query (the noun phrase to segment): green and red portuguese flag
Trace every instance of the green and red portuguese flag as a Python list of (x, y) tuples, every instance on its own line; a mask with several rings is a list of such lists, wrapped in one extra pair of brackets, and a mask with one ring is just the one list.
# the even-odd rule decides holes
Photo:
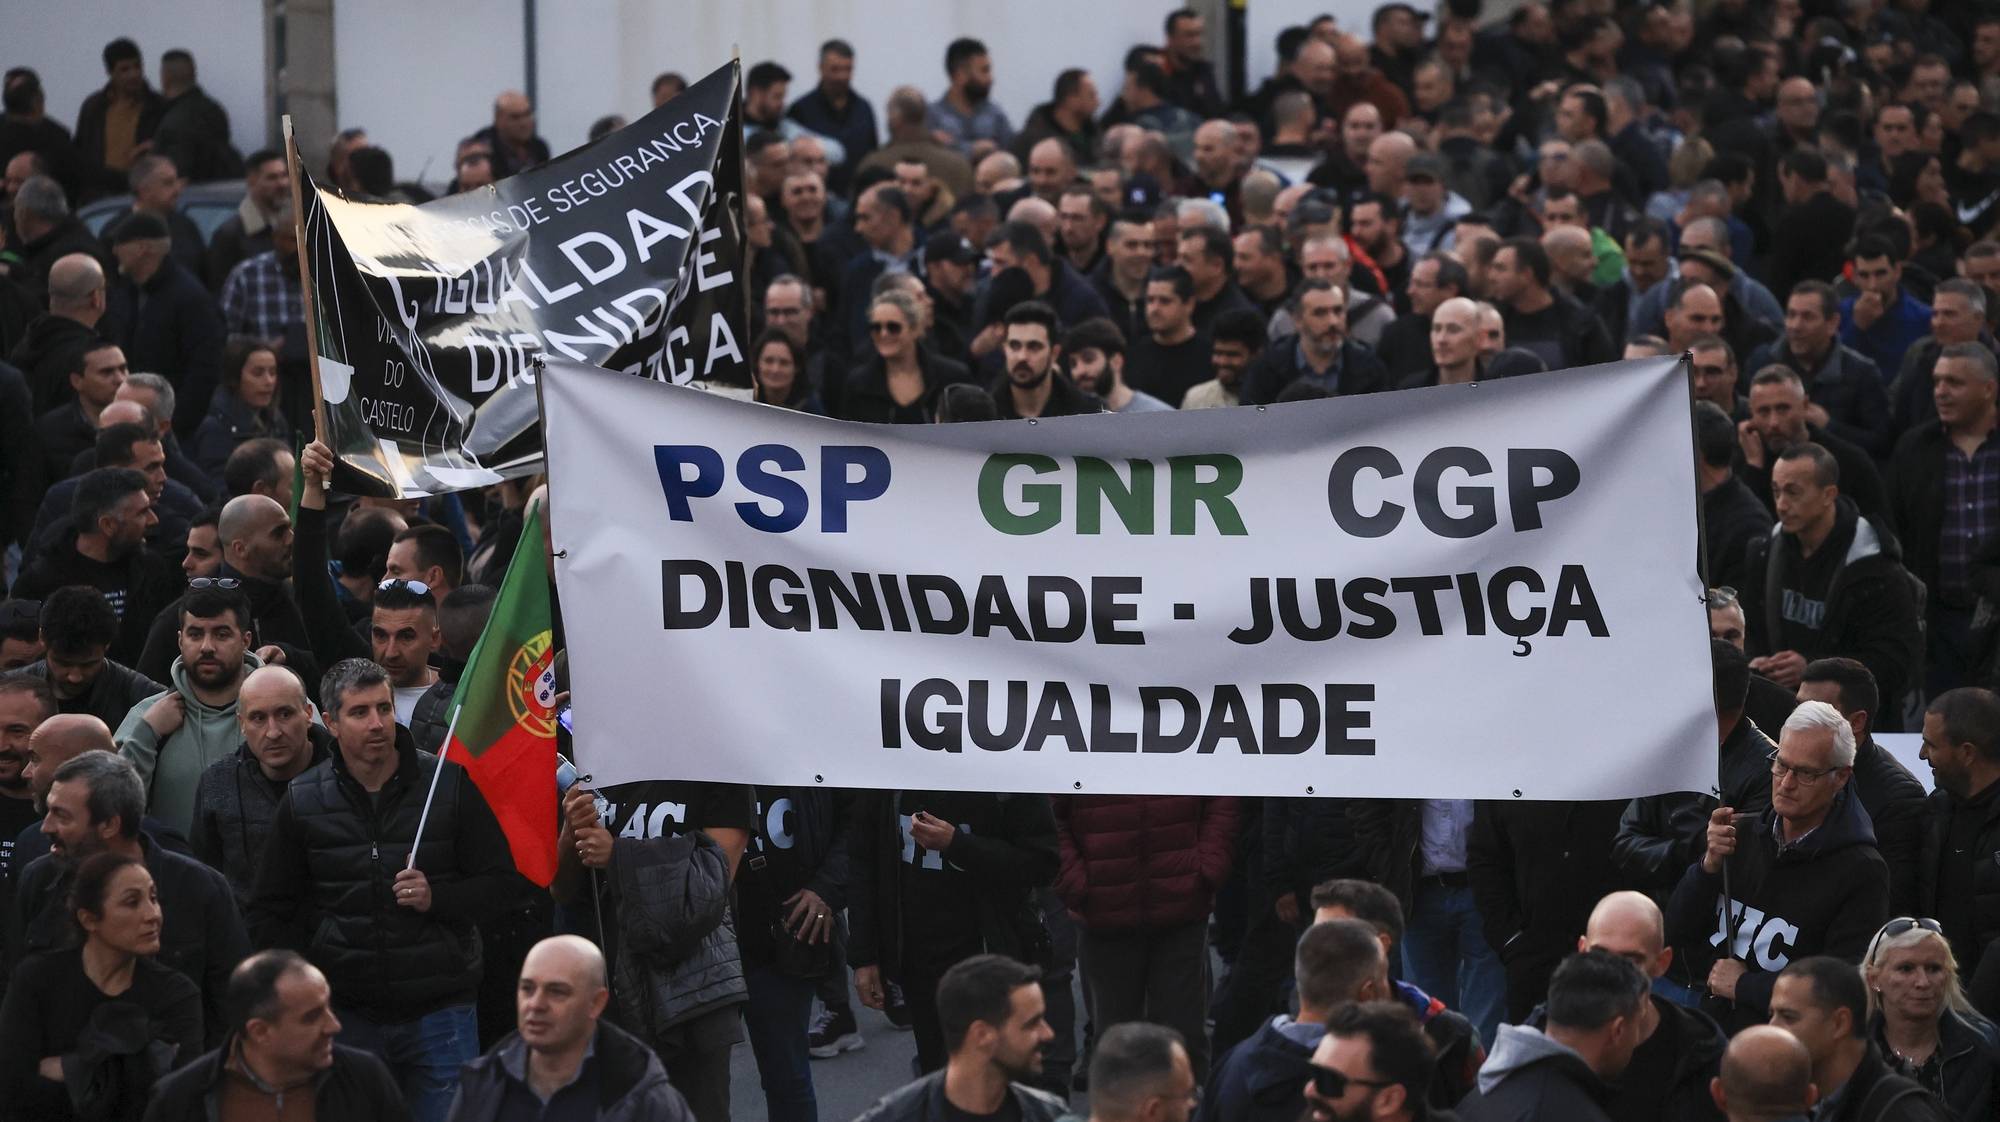
[(522, 875), (546, 887), (557, 869), (558, 805), (554, 654), (548, 568), (539, 505), (530, 504), (518, 545), (503, 580), (491, 616), (474, 649), (454, 696), (454, 732), (446, 745), (445, 756), (464, 767), (490, 805), (509, 842), (515, 865)]

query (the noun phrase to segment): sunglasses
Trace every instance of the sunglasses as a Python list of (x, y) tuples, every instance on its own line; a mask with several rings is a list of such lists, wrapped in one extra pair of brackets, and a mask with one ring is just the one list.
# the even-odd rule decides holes
[(1312, 1070), (1312, 1087), (1321, 1098), (1336, 1099), (1344, 1095), (1349, 1084), (1356, 1084), (1373, 1089), (1377, 1089), (1394, 1085), (1394, 1081), (1363, 1079), (1349, 1076), (1335, 1069), (1316, 1064), (1309, 1064)]
[(1919, 928), (1939, 935), (1943, 934), (1941, 923), (1935, 919), (1924, 917), (1900, 917), (1888, 921), (1878, 932), (1877, 939), (1894, 938)]
[(424, 582), (412, 579), (392, 578), (381, 581), (377, 586), (377, 592), (385, 592), (405, 588), (421, 596), (431, 594), (431, 588)]
[(241, 582), (234, 578), (215, 578), (202, 577), (191, 579), (188, 583), (189, 589), (195, 591), (203, 591), (212, 589), (224, 591), (235, 591), (241, 588)]
[(871, 334), (885, 334), (891, 336), (900, 336), (906, 328), (903, 323), (895, 321), (873, 321), (868, 324), (868, 328)]

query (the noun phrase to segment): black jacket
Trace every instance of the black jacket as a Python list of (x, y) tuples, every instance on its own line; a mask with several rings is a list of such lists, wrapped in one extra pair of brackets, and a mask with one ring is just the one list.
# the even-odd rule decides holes
[[(936, 1071), (889, 1093), (856, 1118), (854, 1122), (944, 1122), (952, 1116), (944, 1092), (944, 1071)], [(1020, 1083), (1011, 1083), (1009, 1089), (1021, 1122), (1054, 1122), (1068, 1113), (1068, 1105), (1056, 1096)]]
[(46, 481), (45, 469), (34, 424), (33, 396), (24, 373), (8, 363), (0, 362), (0, 549), (9, 544), (25, 546)]
[[(411, 1117), (395, 1079), (383, 1062), (371, 1053), (335, 1043), (331, 1068), (314, 1078), (314, 1117), (319, 1122), (406, 1122)], [(233, 1037), (218, 1048), (200, 1056), (159, 1080), (142, 1122), (210, 1122), (220, 1116), (220, 1093), (226, 1062), (236, 1043)]]
[(272, 437), (291, 445), (291, 428), (275, 404), (261, 412), (253, 410), (239, 397), (224, 388), (216, 388), (210, 397), (206, 415), (201, 417), (189, 441), (189, 454), (200, 471), (215, 479), (222, 479), (230, 455), (245, 442), (260, 437)]
[[(1676, 1047), (1664, 1085), (1641, 1085), (1634, 1081), (1631, 1068), (1611, 1087), (1605, 1105), (1614, 1118), (1625, 1116), (1629, 1107), (1642, 1104), (1665, 1122), (1722, 1122), (1724, 1117), (1710, 1094), (1710, 1080), (1716, 1076), (1729, 1039), (1719, 1024), (1700, 1010), (1683, 1006), (1652, 993), (1647, 997), (1660, 1021), (1655, 1033), (1639, 1046), (1641, 1055), (1649, 1049)], [(1538, 1030), (1546, 1027), (1546, 1006), (1536, 1008), (1524, 1023)]]
[[(1872, 457), (1857, 446), (1815, 425), (1807, 424), (1807, 439), (1822, 446), (1833, 455), (1838, 465), (1840, 494), (1854, 502), (1861, 513), (1888, 526), (1894, 512), (1881, 473)], [(1739, 457), (1733, 468), (1767, 508), (1776, 512), (1771, 490), (1771, 472), (1775, 457), (1767, 453), (1763, 468), (1751, 467)]]
[[(605, 1020), (599, 1021), (585, 1072), (579, 1075), (595, 1083), (596, 1117), (601, 1122), (691, 1122), (694, 1117), (681, 1093), (670, 1084), (665, 1068), (657, 1056), (637, 1038)], [(486, 1053), (462, 1069), (459, 1085), (447, 1116), (448, 1122), (482, 1122), (500, 1117), (511, 1086), (521, 1087), (506, 1067), (511, 1053), (516, 1063), (525, 1047), (517, 1033), (511, 1033)]]
[(1939, 420), (1933, 419), (1906, 432), (1898, 443), (1889, 465), (1887, 493), (1896, 533), (1903, 550), (1904, 564), (1928, 589), (1926, 604), (1961, 609), (1971, 609), (1973, 596), (1947, 590), (1941, 586), (1939, 553), (1944, 524), (1945, 454), (1951, 443)]
[[(1795, 844), (1780, 846), (1775, 811), (1738, 825), (1738, 849), (1726, 860), (1732, 904), (1730, 956), (1743, 961), (1749, 970), (1737, 981), (1734, 1003), (1710, 996), (1704, 1009), (1732, 1031), (1768, 1019), (1771, 992), (1779, 972), (1793, 961), (1822, 953), (1859, 963), (1874, 933), (1888, 917), (1888, 870), (1876, 848), (1871, 825), (1852, 789), (1837, 794), (1824, 822)], [(1687, 867), (1665, 910), (1668, 935), (1696, 978), (1706, 978), (1722, 939), (1719, 906), (1724, 890), (1724, 875), (1706, 873), (1698, 859)]]
[(1603, 1107), (1610, 1089), (1586, 1064), (1581, 1056), (1532, 1028), (1504, 1024), (1499, 1028), (1494, 1049), (1479, 1073), (1477, 1087), (1457, 1105), (1458, 1116), (1466, 1122), (1611, 1122)]
[[(369, 795), (349, 773), (339, 750), (293, 780), (277, 809), (246, 912), (258, 945), (298, 949), (319, 966), (343, 1001), (373, 1019), (394, 1024), (410, 1021), (449, 1005), (473, 1002), (480, 976), (482, 948), (473, 924), (493, 917), (522, 891), (505, 837), (486, 802), (461, 767), (419, 752), (399, 737), (399, 765), (372, 805)], [(397, 904), (390, 883), (406, 865), (433, 772), (442, 767), (416, 865), (429, 879), (433, 903), (425, 914)]]
[(1687, 867), (1704, 853), (1708, 816), (1720, 805), (1729, 805), (1741, 812), (1762, 813), (1771, 807), (1769, 754), (1776, 746), (1748, 717), (1741, 719), (1719, 748), (1720, 802), (1715, 796), (1680, 793), (1636, 798), (1626, 807), (1613, 848), (1613, 858), (1629, 885), (1664, 900)]
[(1785, 366), (1801, 376), (1811, 402), (1825, 409), (1829, 417), (1826, 428), (1838, 437), (1856, 445), (1878, 460), (1886, 459), (1893, 449), (1898, 431), (1892, 419), (1887, 384), (1883, 373), (1870, 359), (1836, 340), (1816, 368), (1792, 352), (1788, 343), (1782, 338), (1754, 352), (1741, 369), (1753, 374), (1772, 364)]
[(14, 348), (8, 360), (24, 374), (33, 400), (31, 417), (38, 417), (57, 406), (74, 400), (75, 394), (67, 375), (78, 366), (82, 351), (95, 337), (95, 330), (69, 317), (45, 312), (28, 325), (26, 336)]
[[(101, 333), (119, 343), (132, 367), (166, 375), (176, 388), (175, 432), (190, 436), (221, 381), (226, 333), (220, 311), (198, 276), (170, 256), (143, 286), (121, 277), (110, 286), (105, 317), (98, 326)], [(209, 474), (220, 478), (219, 468)]]
[(1781, 211), (1774, 234), (1768, 273), (1769, 286), (1781, 302), (1798, 282), (1806, 280), (1832, 281), (1840, 277), (1845, 261), (1845, 246), (1854, 228), (1857, 211), (1823, 189), (1800, 203), (1787, 206)]
[[(314, 637), (308, 630), (302, 613), (285, 584), (245, 576), (224, 563), (218, 575), (242, 581), (241, 591), (250, 607), (256, 647), (274, 643), (287, 648), (287, 660), (308, 657)], [(155, 615), (147, 632), (145, 644), (136, 665), (141, 672), (165, 681), (179, 652), (177, 635), (181, 600), (177, 598)], [(317, 697), (318, 668), (332, 663), (321, 663), (317, 666), (293, 666), (307, 684), (308, 697)]]
[[(1942, 1104), (1919, 1085), (1892, 1071), (1872, 1040), (1862, 1060), (1843, 1087), (1837, 1089), (1840, 1099), (1835, 1110), (1819, 1112), (1814, 1122), (1946, 1122), (1950, 1117)], [(1822, 1101), (1836, 1092), (1821, 1091)]]
[(967, 366), (937, 354), (920, 344), (916, 359), (924, 379), (924, 393), (910, 405), (899, 405), (890, 394), (885, 363), (878, 354), (872, 354), (847, 374), (839, 400), (839, 415), (842, 419), (879, 423), (927, 423), (934, 417), (938, 397), (946, 385), (957, 383), (976, 383)]
[[(240, 906), (247, 905), (272, 824), (289, 782), (273, 781), (266, 776), (246, 743), (233, 755), (211, 764), (200, 777), (190, 837), (191, 848), (198, 859), (226, 876)], [(321, 725), (313, 724), (307, 727), (313, 765), (329, 757), (334, 739)]]
[[(1560, 354), (1560, 364), (1551, 362), (1551, 368), (1571, 368), (1610, 362), (1618, 358), (1619, 350), (1594, 312), (1562, 291), (1550, 289), (1559, 322), (1556, 341)], [(1516, 330), (1520, 314), (1510, 307), (1501, 306), (1509, 346), (1525, 346), (1525, 332)], [(1550, 357), (1538, 349), (1529, 347), (1546, 360)]]
[[(1038, 417), (1046, 418), (1095, 414), (1105, 411), (1102, 400), (1078, 387), (1067, 375), (1053, 368), (1048, 375), (1051, 381), (1049, 398), (1044, 402)], [(1013, 399), (1011, 380), (1004, 374), (990, 382), (988, 391), (995, 404), (997, 416), (1002, 419), (1019, 419), (1020, 415)]]
[[(220, 1041), (227, 1023), (222, 1004), (229, 974), (251, 948), (226, 880), (201, 862), (160, 846), (143, 830), (139, 837), (144, 863), (155, 881), (162, 911), (161, 948), (157, 960), (189, 978), (200, 990), (208, 1042)], [(71, 946), (80, 938), (67, 902), (75, 868), (45, 855), (26, 867), (17, 880), (16, 915), (10, 919), (9, 967), (31, 954)]]
[(1740, 587), (1748, 631), (1748, 651), (1766, 655), (1790, 646), (1786, 641), (1787, 603), (1795, 625), (1800, 615), (1821, 615), (1814, 642), (1797, 649), (1808, 660), (1839, 656), (1859, 660), (1873, 673), (1883, 702), (1877, 726), (1893, 732), (1903, 696), (1922, 651), (1921, 622), (1913, 589), (1903, 569), (1898, 541), (1871, 518), (1861, 516), (1845, 496), (1838, 499), (1835, 527), (1820, 548), (1841, 550), (1841, 559), (1822, 600), (1816, 602), (1797, 589), (1796, 568), (1805, 565), (1796, 536), (1774, 524), (1767, 535), (1751, 542)]
[[(1045, 794), (965, 794), (944, 796), (955, 800), (957, 832), (945, 856), (947, 866), (961, 870), (979, 885), (977, 923), (987, 952), (1005, 954), (1036, 964), (1045, 950), (1037, 942), (1046, 938), (1032, 890), (1053, 884), (1060, 867), (1060, 852), (1052, 805)], [(905, 963), (904, 922), (899, 863), (902, 859), (901, 791), (868, 791), (857, 795), (849, 821), (848, 852), (850, 860), (848, 957), (851, 966), (879, 965), (889, 980), (900, 980)]]
[[(1243, 400), (1246, 404), (1269, 404), (1276, 400), (1283, 390), (1306, 373), (1299, 359), (1299, 340), (1296, 334), (1272, 340), (1241, 376)], [(1387, 370), (1371, 349), (1355, 340), (1348, 339), (1341, 342), (1336, 394), (1342, 396), (1394, 389), (1395, 385)]]
[[(102, 720), (108, 729), (116, 730), (132, 708), (147, 698), (166, 691), (167, 687), (108, 658), (85, 695), (75, 707), (57, 704), (62, 711), (87, 713)], [(13, 675), (34, 676), (53, 686), (45, 660), (39, 660), (13, 671)]]
[(1368, 878), (1368, 865), (1359, 844), (1352, 811), (1357, 801), (1343, 798), (1296, 797), (1262, 799), (1261, 832), (1261, 866), (1264, 885), (1272, 894), (1293, 893), (1304, 905), (1313, 887), (1327, 880), (1341, 878)]
[(1549, 973), (1574, 947), (1597, 901), (1623, 884), (1611, 859), (1626, 800), (1575, 802), (1505, 802), (1478, 800), (1467, 845), (1467, 874), (1486, 940), (1507, 967), (1510, 976), (1530, 976), (1544, 993)]
[(1711, 587), (1726, 586), (1741, 587), (1746, 557), (1752, 542), (1768, 534), (1774, 520), (1772, 512), (1738, 476), (1733, 473), (1724, 483), (1699, 497), (1707, 555), (1707, 584)]
[[(1869, 818), (1879, 851), (1889, 870), (1891, 916), (1930, 915), (1935, 913), (1920, 910), (1919, 897), (1924, 840), (1930, 812), (1926, 790), (1908, 768), (1868, 737), (1858, 744), (1850, 784)], [(1961, 965), (1962, 976), (1971, 976)]]
[(1254, 1035), (1232, 1047), (1219, 1058), (1193, 1118), (1194, 1122), (1296, 1122), (1305, 1111), (1303, 1088), (1312, 1075), (1311, 1057), (1315, 1047), (1295, 1040), (1281, 1029), (1278, 1017), (1265, 1021)]
[[(151, 622), (157, 614), (181, 595), (182, 575), (177, 566), (145, 548), (133, 552), (125, 562), (126, 596), (118, 633), (107, 653), (110, 658), (129, 666), (138, 663)], [(56, 589), (75, 582), (72, 575), (84, 567), (72, 534), (28, 563), (17, 578), (10, 594), (13, 598), (43, 600)]]
[(1936, 916), (1939, 910), (1940, 866), (1947, 860), (1970, 860), (1972, 893), (1969, 910), (1973, 928), (1968, 932), (1946, 931), (1956, 958), (1960, 979), (1972, 979), (1986, 955), (2000, 953), (2000, 868), (2000, 797), (1989, 797), (1984, 805), (1984, 819), (1964, 857), (1947, 856), (1947, 838), (1956, 798), (1942, 789), (1927, 796), (1919, 861), (1915, 915)]
[(178, 171), (191, 182), (203, 182), (240, 176), (244, 171), (242, 158), (230, 142), (230, 123), (226, 110), (197, 84), (162, 101), (152, 136), (153, 149), (172, 158)]
[[(2000, 1113), (2000, 1028), (1981, 1017), (1965, 1017), (1947, 1007), (1942, 1011), (1939, 1022), (1937, 1087), (1902, 1067), (1900, 1072), (1924, 1084), (1939, 1096), (1954, 1120), (1991, 1119)], [(1870, 1018), (1870, 1039), (1885, 1056), (1891, 1050), (1883, 1034), (1883, 1019), (1879, 1011)]]

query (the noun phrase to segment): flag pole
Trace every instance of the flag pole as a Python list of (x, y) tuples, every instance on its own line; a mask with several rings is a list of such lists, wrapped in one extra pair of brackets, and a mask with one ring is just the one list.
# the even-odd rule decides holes
[(437, 755), (437, 761), (409, 853), (406, 870), (414, 868), (419, 845), (422, 839), (448, 751), (463, 704), (455, 707), (447, 727), (444, 740)]
[(282, 117), (282, 128), (293, 205), (298, 257), (312, 394), (315, 439), (323, 443), (329, 442), (317, 341), (317, 307), (311, 271), (303, 201), (303, 180), (291, 116), (287, 114)]

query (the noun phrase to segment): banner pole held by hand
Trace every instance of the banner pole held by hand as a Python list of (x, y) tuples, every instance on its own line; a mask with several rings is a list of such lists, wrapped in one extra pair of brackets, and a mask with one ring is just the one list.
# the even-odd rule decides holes
[(317, 331), (316, 301), (310, 262), (310, 249), (305, 222), (303, 179), (291, 117), (288, 113), (282, 117), (282, 129), (291, 188), (298, 253), (298, 265), (302, 290), (303, 316), (311, 382), (315, 439), (330, 444), (322, 386)]
[(406, 870), (414, 868), (417, 852), (425, 830), (439, 780), (459, 716), (463, 708), (462, 704), (454, 709), (443, 741), (437, 754), (437, 762), (409, 853)]

